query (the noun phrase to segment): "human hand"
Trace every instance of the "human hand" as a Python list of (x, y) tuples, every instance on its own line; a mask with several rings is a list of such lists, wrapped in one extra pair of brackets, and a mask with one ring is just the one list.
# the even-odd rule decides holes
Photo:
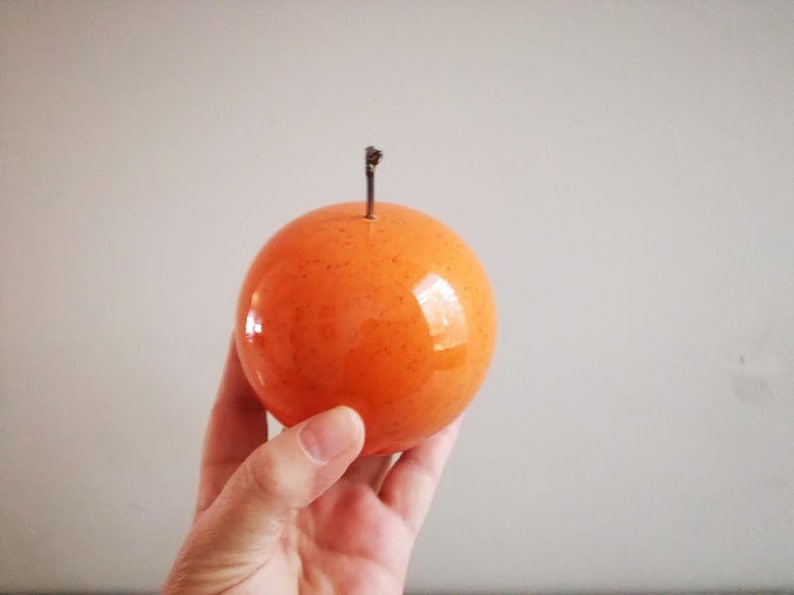
[(421, 445), (402, 454), (392, 466), (392, 456), (359, 456), (364, 440), (364, 426), (356, 411), (341, 406), (317, 415), (268, 441), (266, 413), (242, 372), (236, 349), (232, 344), (205, 438), (197, 506), (192, 526), (162, 591), (166, 594), (269, 593), (280, 595), (317, 593), (374, 594), (402, 594), (410, 554), (458, 432), (459, 420)]

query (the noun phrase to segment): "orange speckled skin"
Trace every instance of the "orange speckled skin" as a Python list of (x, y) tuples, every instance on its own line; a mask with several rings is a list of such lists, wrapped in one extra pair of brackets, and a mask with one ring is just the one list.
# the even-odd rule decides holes
[(238, 301), (235, 340), (245, 374), (266, 408), (285, 426), (291, 426), (312, 415), (341, 403), (353, 407), (361, 414), (367, 430), (363, 454), (396, 453), (415, 446), (453, 421), (472, 400), (487, 372), (493, 352), (496, 329), (495, 303), (488, 279), (476, 256), (453, 231), (424, 213), (395, 204), (377, 203), (375, 221), (363, 217), (364, 205), (359, 202), (333, 205), (310, 212), (282, 228), (259, 252), (246, 277)]

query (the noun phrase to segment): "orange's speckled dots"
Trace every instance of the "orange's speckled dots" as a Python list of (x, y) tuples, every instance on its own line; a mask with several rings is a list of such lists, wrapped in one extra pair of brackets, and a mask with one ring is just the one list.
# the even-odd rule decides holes
[(424, 213), (398, 205), (378, 202), (374, 221), (364, 218), (360, 202), (328, 206), (306, 214), (281, 229), (260, 251), (245, 278), (238, 304), (235, 339), (246, 376), (266, 408), (285, 426), (291, 426), (314, 414), (342, 403), (359, 411), (367, 427), (364, 454), (398, 452), (414, 446), (452, 422), (471, 401), (485, 377), (493, 353), (496, 328), (495, 304), (488, 279), (476, 256), (454, 232)]

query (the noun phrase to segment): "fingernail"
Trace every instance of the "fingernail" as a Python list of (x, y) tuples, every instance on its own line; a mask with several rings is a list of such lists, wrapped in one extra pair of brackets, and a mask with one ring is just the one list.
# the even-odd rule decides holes
[(349, 448), (357, 441), (362, 430), (362, 425), (359, 417), (351, 408), (340, 406), (311, 418), (300, 431), (299, 439), (303, 448), (309, 457), (318, 463), (326, 463), (341, 454)]

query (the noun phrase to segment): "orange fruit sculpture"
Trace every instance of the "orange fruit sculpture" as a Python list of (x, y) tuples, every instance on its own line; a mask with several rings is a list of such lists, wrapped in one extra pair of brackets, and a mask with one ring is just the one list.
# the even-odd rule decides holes
[(374, 168), (382, 153), (368, 146), (367, 153), (368, 203), (354, 202), (331, 205), (305, 214), (282, 228), (259, 252), (247, 273), (239, 297), (235, 329), (235, 341), (245, 375), (267, 410), (282, 424), (289, 427), (321, 411), (344, 403), (361, 414), (367, 432), (363, 454), (397, 453), (417, 445), (452, 422), (472, 400), (486, 375), (494, 349), (496, 330), (495, 300), (486, 274), (472, 250), (451, 229), (422, 212), (395, 204), (374, 202)]

